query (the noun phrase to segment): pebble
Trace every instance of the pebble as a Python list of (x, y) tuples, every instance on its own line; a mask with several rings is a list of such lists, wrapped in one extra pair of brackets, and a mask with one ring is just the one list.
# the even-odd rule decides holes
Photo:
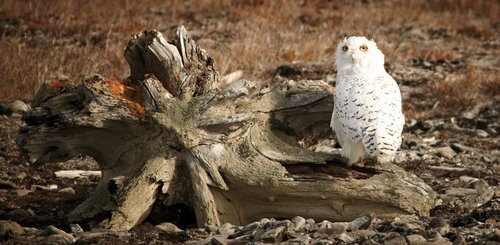
[(83, 228), (78, 224), (70, 224), (71, 233), (76, 234), (83, 232), (84, 232)]
[(476, 136), (482, 138), (486, 138), (490, 136), (489, 133), (483, 130), (479, 129), (478, 128), (475, 132)]
[(419, 220), (417, 216), (413, 215), (402, 215), (404, 216), (396, 217), (394, 220), (390, 225), (396, 229), (402, 229), (407, 232), (415, 232), (422, 231), (424, 230), (424, 226), (423, 222)]
[(334, 244), (333, 241), (328, 240), (330, 239), (322, 238), (318, 238), (314, 239), (310, 244), (313, 245), (329, 245)]
[(32, 184), (31, 189), (36, 190), (44, 190), (46, 191), (55, 190), (59, 187), (58, 186), (54, 184), (51, 184), (47, 186), (37, 185), (33, 185)]
[(295, 216), (295, 217), (291, 219), (291, 221), (293, 224), (293, 231), (299, 231), (303, 229), (306, 223), (306, 221), (303, 217), (297, 216)]
[(307, 231), (312, 231), (317, 230), (318, 227), (317, 226), (314, 220), (315, 219), (308, 218), (310, 219), (306, 219), (306, 224), (303, 226), (305, 227)]
[(66, 193), (74, 195), (76, 193), (74, 189), (75, 188), (69, 187), (65, 187), (67, 188), (60, 189), (59, 192), (62, 193)]
[(444, 238), (437, 232), (431, 232), (429, 235), (429, 241), (434, 243), (435, 244), (444, 244), (442, 245), (450, 244), (450, 245), (452, 244), (449, 240)]
[(231, 241), (233, 240), (230, 239), (218, 236), (214, 236), (210, 241), (210, 245), (222, 245), (231, 244)]
[(461, 176), (460, 179), (463, 182), (465, 182), (465, 185), (462, 186), (465, 188), (480, 190), (484, 190), (489, 187), (488, 183), (485, 180), (476, 178), (472, 178), (468, 176)]
[(398, 245), (407, 244), (405, 238), (404, 238), (399, 234), (395, 232), (390, 232), (390, 233), (386, 235), (383, 239), (384, 244), (389, 245)]
[(233, 235), (229, 236), (231, 238), (235, 238), (243, 236), (254, 236), (256, 232), (256, 231), (260, 226), (260, 222), (253, 222), (239, 229), (237, 229)]
[(366, 214), (362, 215), (349, 223), (348, 227), (348, 231), (355, 231), (361, 229), (366, 229), (370, 228), (373, 223), (375, 218), (374, 214), (370, 213), (371, 214)]
[(121, 237), (127, 237), (132, 235), (128, 232), (122, 231), (112, 232), (114, 231), (90, 231), (88, 232), (84, 232), (78, 233), (78, 237), (81, 239), (94, 239), (106, 236), (110, 236), (111, 235)]
[(234, 226), (228, 223), (226, 223), (217, 229), (216, 235), (217, 234), (229, 236), (234, 234), (236, 229), (235, 228)]
[(29, 236), (39, 236), (42, 232), (42, 231), (36, 228), (30, 227), (23, 227), (24, 231), (24, 235)]
[(307, 234), (305, 235), (301, 235), (296, 237), (292, 239), (290, 239), (283, 244), (292, 244), (296, 245), (309, 244), (311, 242), (312, 238), (308, 235)]
[(20, 100), (16, 100), (14, 101), (1, 101), (0, 104), (0, 114), (3, 114), (10, 115), (14, 113), (20, 113), (20, 114), (28, 112), (30, 110), (30, 106)]
[(1, 240), (3, 240), (7, 238), (12, 238), (21, 235), (25, 233), (25, 230), (17, 223), (13, 221), (9, 220), (0, 220), (0, 236)]
[(74, 241), (70, 240), (67, 239), (69, 238), (62, 235), (56, 234), (53, 235), (37, 237), (35, 240), (37, 244), (65, 244), (74, 243)]
[(350, 243), (354, 242), (354, 239), (347, 234), (345, 233), (341, 233), (336, 239), (344, 243)]
[(278, 227), (266, 231), (260, 234), (262, 235), (258, 236), (255, 236), (254, 240), (258, 241), (262, 241), (265, 243), (280, 243), (283, 239), (285, 233), (285, 229), (287, 229), (283, 226), (278, 226)]
[(452, 143), (451, 146), (452, 149), (459, 153), (466, 152), (473, 152), (475, 151), (474, 148), (469, 147), (458, 143)]
[(451, 237), (450, 236), (450, 241), (451, 241), (453, 245), (466, 245), (467, 243), (464, 237), (458, 234), (456, 235), (455, 235)]
[(10, 104), (9, 108), (12, 113), (24, 113), (30, 110), (30, 106), (23, 102), (24, 101), (19, 100), (15, 100)]
[(49, 225), (41, 234), (41, 235), (46, 236), (53, 236), (53, 235), (62, 237), (65, 240), (72, 243), (76, 241), (75, 237), (73, 235), (69, 234), (62, 230), (52, 225)]
[(332, 225), (332, 229), (339, 231), (344, 232), (348, 229), (349, 225), (349, 222), (335, 222), (331, 223)]
[(456, 153), (451, 147), (447, 146), (443, 147), (441, 147), (435, 148), (437, 152), (437, 155), (440, 156), (450, 159), (454, 157), (456, 154)]
[(495, 229), (494, 236), (492, 237), (492, 241), (499, 242), (500, 242), (500, 229)]
[(206, 226), (206, 231), (211, 233), (215, 233), (217, 231), (218, 227), (216, 225), (210, 224)]
[(429, 228), (433, 229), (443, 236), (449, 232), (450, 230), (450, 225), (441, 217), (436, 217), (432, 219), (429, 224)]
[(406, 236), (406, 240), (407, 240), (409, 245), (414, 245), (423, 244), (427, 242), (427, 241), (423, 236), (416, 234), (412, 234), (414, 235), (410, 235)]
[(332, 228), (332, 223), (328, 221), (325, 220), (321, 222), (317, 224), (316, 224), (319, 228), (320, 229)]
[(25, 196), (28, 194), (33, 192), (33, 190), (29, 189), (16, 189), (18, 190), (14, 190), (14, 191), (17, 195), (18, 196), (20, 197)]
[(154, 227), (165, 232), (170, 233), (175, 233), (182, 232), (182, 230), (177, 227), (177, 226), (172, 223), (168, 222), (162, 222)]

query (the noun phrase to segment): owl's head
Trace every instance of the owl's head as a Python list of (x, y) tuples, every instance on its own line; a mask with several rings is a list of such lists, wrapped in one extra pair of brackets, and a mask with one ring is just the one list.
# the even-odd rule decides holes
[(353, 73), (379, 71), (383, 69), (384, 61), (384, 55), (377, 47), (376, 43), (373, 41), (361, 36), (352, 36), (342, 40), (338, 45), (336, 51), (336, 64), (338, 72), (347, 73)]

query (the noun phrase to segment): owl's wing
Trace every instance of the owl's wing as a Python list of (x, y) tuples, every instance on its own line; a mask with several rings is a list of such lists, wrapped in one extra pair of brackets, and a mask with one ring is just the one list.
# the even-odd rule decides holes
[(395, 80), (389, 74), (385, 73), (377, 77), (372, 84), (371, 91), (366, 91), (366, 101), (371, 109), (366, 114), (366, 119), (361, 122), (362, 141), (368, 154), (382, 157), (394, 154), (401, 144), (401, 135), (404, 124), (404, 117), (402, 113), (401, 96), (399, 88)]
[(336, 88), (334, 102), (334, 110), (332, 115), (331, 126), (334, 130), (341, 145), (344, 145), (345, 140), (355, 143), (361, 143), (361, 133), (360, 129), (362, 126), (360, 122), (356, 118), (363, 114), (363, 110), (362, 105), (364, 105), (362, 89), (365, 81), (362, 77), (354, 76), (345, 76), (341, 77), (337, 77)]
[(336, 132), (344, 140), (348, 140), (363, 143), (368, 154), (372, 155), (381, 156), (392, 153), (401, 145), (401, 134), (404, 123), (404, 118), (401, 112), (401, 97), (399, 89), (395, 80), (386, 73), (378, 76), (372, 81), (360, 76), (348, 76), (340, 79), (335, 96), (334, 120), (332, 120), (332, 126)]

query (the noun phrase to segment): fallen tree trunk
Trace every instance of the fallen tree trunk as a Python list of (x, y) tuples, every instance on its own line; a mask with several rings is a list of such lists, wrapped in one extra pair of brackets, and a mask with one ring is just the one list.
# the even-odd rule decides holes
[(81, 85), (59, 82), (47, 82), (39, 90), (33, 101), (33, 111), (24, 117), (27, 124), (17, 140), (35, 164), (66, 160), (82, 153), (94, 157), (103, 173), (95, 192), (67, 216), (72, 223), (100, 218), (100, 227), (115, 230), (127, 230), (145, 220), (160, 195), (165, 206), (182, 203), (195, 211), (198, 226), (226, 223), (245, 224), (263, 217), (290, 218), (297, 215), (319, 219), (350, 220), (363, 213), (373, 212), (382, 217), (414, 213), (426, 216), (435, 202), (436, 196), (433, 190), (417, 177), (392, 164), (378, 164), (368, 167), (344, 168), (340, 156), (309, 151), (304, 147), (330, 135), (329, 122), (333, 105), (332, 87), (321, 81), (291, 81), (262, 88), (247, 80), (239, 80), (219, 89), (219, 76), (212, 66), (213, 61), (189, 36), (184, 28), (180, 27), (175, 32), (172, 43), (168, 43), (157, 31), (146, 31), (132, 37), (124, 53), (132, 71), (129, 79), (122, 83), (96, 75), (86, 79)]

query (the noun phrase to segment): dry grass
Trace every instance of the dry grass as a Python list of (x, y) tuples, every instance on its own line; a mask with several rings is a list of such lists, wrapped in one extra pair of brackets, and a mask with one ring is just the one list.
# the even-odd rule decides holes
[[(444, 30), (459, 35), (461, 39), (440, 38), (443, 43), (455, 47), (481, 45), (483, 41), (498, 38), (500, 4), (495, 1), (483, 0), (452, 0), (422, 1), (418, 0), (352, 1), (233, 0), (166, 1), (154, 0), (136, 1), (130, 0), (112, 1), (54, 0), (48, 1), (26, 0), (6, 0), (0, 2), (0, 74), (1, 80), (0, 99), (30, 99), (41, 82), (65, 75), (76, 81), (96, 72), (119, 80), (128, 76), (128, 68), (122, 54), (129, 36), (145, 29), (156, 29), (165, 32), (182, 23), (192, 32), (196, 40), (214, 57), (216, 68), (223, 74), (242, 69), (247, 77), (254, 79), (266, 79), (265, 75), (279, 64), (299, 60), (333, 64), (333, 51), (338, 40), (343, 36), (360, 34), (375, 38), (386, 55), (387, 62), (407, 62), (413, 58), (453, 60), (459, 56), (454, 49), (441, 49), (433, 43), (422, 44), (418, 41), (404, 40), (400, 32), (408, 27), (439, 31)], [(462, 94), (455, 87), (444, 83), (436, 85), (436, 91)], [(479, 80), (479, 87), (499, 85), (495, 77)], [(401, 48), (401, 42), (408, 42), (411, 48)], [(480, 88), (472, 97), (484, 94)], [(461, 76), (473, 76), (466, 72)]]
[(435, 106), (441, 108), (445, 111), (462, 111), (469, 108), (480, 100), (484, 100), (488, 97), (500, 96), (500, 72), (496, 71), (484, 72), (472, 69), (466, 69), (466, 70), (457, 75), (443, 81), (440, 81), (435, 83), (427, 89), (427, 93), (429, 93), (431, 97), (436, 98), (438, 104)]

